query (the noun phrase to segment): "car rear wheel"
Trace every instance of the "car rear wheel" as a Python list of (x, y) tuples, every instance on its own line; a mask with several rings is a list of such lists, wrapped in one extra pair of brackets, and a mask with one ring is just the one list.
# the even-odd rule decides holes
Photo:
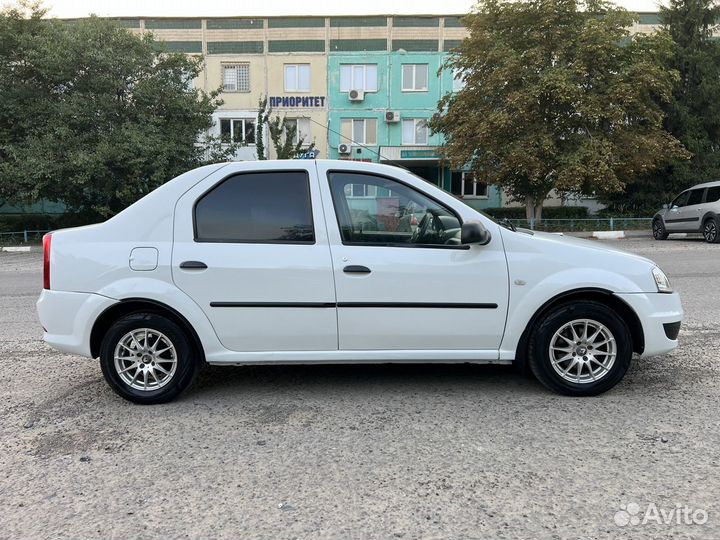
[(720, 242), (720, 224), (717, 217), (711, 217), (704, 222), (703, 227), (703, 236), (706, 242), (711, 243), (716, 243)]
[(540, 382), (550, 389), (561, 394), (576, 396), (587, 396), (600, 394), (614, 387), (624, 376), (630, 364), (632, 353), (632, 338), (626, 323), (613, 310), (600, 303), (589, 301), (582, 301), (559, 306), (543, 316), (531, 333), (528, 354), (531, 370)]
[(659, 240), (666, 240), (670, 234), (666, 230), (663, 223), (661, 219), (654, 219), (652, 226), (652, 230), (654, 239)]
[(123, 317), (114, 323), (103, 339), (100, 356), (101, 366), (105, 379), (114, 391), (122, 397), (138, 404), (153, 404), (166, 402), (173, 399), (190, 385), (194, 379), (200, 364), (196, 348), (183, 329), (173, 321), (158, 314), (150, 313), (135, 313)]

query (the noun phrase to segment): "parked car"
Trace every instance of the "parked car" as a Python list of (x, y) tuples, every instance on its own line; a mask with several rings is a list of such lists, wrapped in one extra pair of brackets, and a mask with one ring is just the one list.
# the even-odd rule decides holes
[(656, 240), (666, 240), (671, 233), (701, 233), (708, 243), (720, 243), (720, 181), (716, 181), (697, 185), (683, 192), (675, 198), (671, 204), (666, 206), (654, 216), (652, 226), (653, 235)]
[[(290, 160), (217, 164), (190, 171), (165, 184), (104, 223), (54, 232), (44, 237), (44, 288), (37, 304), (46, 342), (62, 351), (98, 359), (107, 382), (122, 397), (142, 404), (169, 401), (190, 385), (203, 362), (217, 365), (421, 362), (510, 364), (527, 362), (538, 379), (551, 390), (570, 395), (595, 395), (610, 389), (623, 378), (634, 352), (647, 357), (675, 349), (683, 312), (680, 299), (659, 267), (647, 259), (576, 238), (519, 230), (499, 223), (402, 168), (350, 161)], [(423, 218), (412, 228), (402, 221), (407, 209)]]

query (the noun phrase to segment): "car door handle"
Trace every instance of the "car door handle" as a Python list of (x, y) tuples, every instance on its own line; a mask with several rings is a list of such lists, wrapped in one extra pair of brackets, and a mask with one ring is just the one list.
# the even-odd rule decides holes
[(348, 265), (343, 268), (343, 272), (348, 273), (359, 273), (366, 274), (371, 273), (371, 271), (368, 267), (359, 265)]
[(181, 263), (180, 263), (179, 267), (182, 269), (207, 269), (207, 265), (204, 263), (200, 261), (185, 261)]

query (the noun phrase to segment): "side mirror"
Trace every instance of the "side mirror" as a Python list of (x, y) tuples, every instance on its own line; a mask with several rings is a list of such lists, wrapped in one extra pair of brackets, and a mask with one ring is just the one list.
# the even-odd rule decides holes
[(461, 229), (461, 244), (473, 244), (486, 245), (491, 239), (491, 233), (486, 229), (477, 221), (472, 221), (463, 223)]
[(669, 204), (665, 203), (667, 204), (663, 204), (662, 208), (664, 209), (668, 209), (669, 208)]

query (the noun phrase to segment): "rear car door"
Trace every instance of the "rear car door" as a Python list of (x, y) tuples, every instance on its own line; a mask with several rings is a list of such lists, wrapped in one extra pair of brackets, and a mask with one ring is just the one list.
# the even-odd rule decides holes
[(506, 261), (500, 236), (496, 233), (488, 245), (459, 245), (461, 217), (445, 204), (416, 188), (410, 178), (398, 179), (403, 175), (411, 176), (398, 168), (398, 178), (353, 170), (332, 169), (338, 165), (318, 162), (319, 177), (328, 223), (337, 292), (339, 341), (340, 350), (441, 350), (472, 351), (476, 359), (496, 359), (503, 333), (508, 301), (508, 278)]
[(204, 310), (224, 347), (236, 351), (337, 350), (336, 303), (328, 240), (319, 197), (314, 162), (288, 161), (287, 164), (231, 164), (201, 182), (180, 198), (175, 209), (172, 266), (173, 282)]
[(686, 203), (682, 206), (678, 208), (673, 225), (673, 230), (690, 231), (697, 231), (700, 226), (700, 219), (702, 216), (702, 205), (705, 188), (689, 190), (689, 194)]

